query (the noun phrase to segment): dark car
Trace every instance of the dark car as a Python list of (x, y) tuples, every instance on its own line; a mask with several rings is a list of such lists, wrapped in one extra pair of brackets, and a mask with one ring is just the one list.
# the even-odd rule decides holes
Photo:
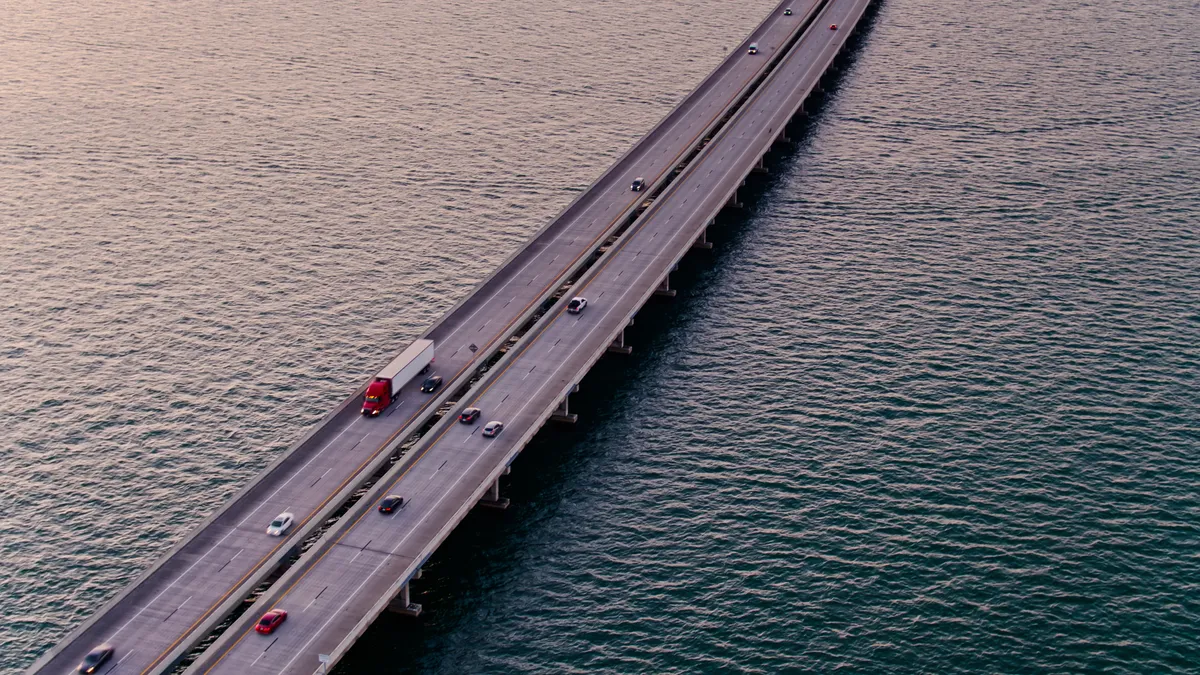
[(573, 314), (579, 314), (587, 305), (587, 299), (582, 297), (575, 297), (567, 304), (567, 312)]
[(378, 512), (385, 514), (389, 514), (398, 509), (403, 507), (405, 502), (403, 497), (398, 495), (387, 495), (380, 503), (378, 507)]
[(478, 420), (481, 414), (481, 410), (477, 408), (465, 408), (459, 416), (458, 419), (460, 423), (468, 424), (472, 424), (477, 420)]
[(280, 609), (272, 609), (264, 614), (260, 619), (255, 626), (255, 630), (262, 634), (270, 634), (287, 619), (287, 611)]
[(794, 13), (793, 12), (791, 8), (785, 8), (784, 13), (785, 15), (790, 16)]
[(428, 393), (433, 392), (439, 387), (440, 387), (443, 381), (442, 376), (434, 375), (424, 379), (419, 391)]
[(645, 186), (645, 177), (638, 177), (633, 180), (631, 187), (631, 191), (639, 192), (643, 190)]
[(91, 674), (96, 672), (114, 653), (114, 648), (108, 644), (101, 644), (90, 651), (84, 658), (77, 669), (79, 673)]
[(748, 54), (754, 55), (758, 53), (759, 49), (757, 43), (751, 43), (748, 48)]

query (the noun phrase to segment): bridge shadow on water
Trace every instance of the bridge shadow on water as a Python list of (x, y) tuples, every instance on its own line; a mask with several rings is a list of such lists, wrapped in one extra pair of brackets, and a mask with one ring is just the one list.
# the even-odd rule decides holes
[(379, 673), (459, 672), (460, 654), (475, 647), (466, 628), (507, 612), (494, 598), (520, 585), (522, 577), (545, 562), (527, 560), (528, 543), (545, 540), (545, 533), (596, 464), (610, 460), (605, 446), (620, 443), (605, 428), (670, 379), (671, 351), (680, 348), (679, 338), (704, 319), (701, 299), (719, 284), (721, 269), (742, 250), (761, 209), (770, 202), (778, 186), (786, 181), (847, 77), (878, 14), (878, 4), (873, 4), (862, 18), (858, 29), (823, 80), (823, 92), (815, 92), (804, 105), (808, 115), (797, 116), (787, 129), (794, 143), (777, 145), (766, 157), (767, 174), (750, 174), (740, 195), (744, 208), (725, 208), (707, 233), (714, 250), (695, 250), (685, 257), (669, 280), (678, 293), (675, 298), (651, 298), (625, 333), (626, 343), (633, 346), (632, 355), (606, 355), (582, 381), (579, 392), (570, 397), (570, 409), (580, 417), (574, 426), (548, 422), (515, 460), (510, 475), (501, 479), (501, 494), (512, 502), (506, 511), (475, 508), (424, 566), (422, 579), (412, 582), (412, 601), (423, 605), (423, 614), (417, 619), (386, 613), (380, 617), (332, 672), (338, 675)]

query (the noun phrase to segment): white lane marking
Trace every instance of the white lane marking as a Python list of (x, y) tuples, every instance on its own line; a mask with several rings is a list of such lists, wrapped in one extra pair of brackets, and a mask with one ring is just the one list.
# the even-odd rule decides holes
[(309, 487), (312, 488), (319, 482), (328, 474), (331, 468), (322, 473), (316, 480), (311, 483)]
[[(314, 634), (314, 637), (303, 643), (296, 653), (284, 666), (279, 672), (286, 672), (295, 661), (308, 647), (316, 638), (323, 634), (328, 625), (339, 616), (346, 606), (378, 572), (378, 571), (407, 541), (429, 517), (436, 513), (438, 508), (450, 493), (447, 489), (442, 495), (426, 513), (392, 549), (382, 558), (369, 575), (364, 575), (363, 581), (350, 593), (345, 596), (346, 600), (333, 611), (329, 613), (329, 617)], [(468, 475), (482, 458), (487, 455), (486, 448), (491, 446), (485, 445), (483, 449), (466, 469), (458, 475)], [(530, 397), (514, 417), (518, 417), (537, 395)], [(356, 554), (351, 563), (360, 555)]]
[(266, 500), (254, 509), (214, 545), (210, 548), (191, 565), (148, 603), (142, 606), (136, 614), (110, 635), (107, 642), (115, 642), (115, 637), (119, 635), (165, 594), (173, 588), (182, 579), (187, 578), (190, 572), (216, 550), (241, 526), (285, 486), (298, 476), (314, 461), (323, 454), (326, 449), (344, 433), (353, 427), (353, 422), (330, 441), (308, 462), (286, 482), (282, 485)]
[[(487, 308), (491, 300), (497, 296), (495, 295), (507, 285), (507, 283), (496, 289), (490, 297), (485, 300), (481, 301), (480, 307), (474, 312), (453, 331), (446, 336), (446, 342), (463, 328), (470, 325), (473, 318), (480, 312)], [(518, 280), (520, 276), (525, 270), (530, 265), (541, 257), (539, 253), (531, 256), (530, 260), (510, 278), (510, 282)]]
[(328, 590), (328, 585), (315, 595), (312, 601), (307, 605), (303, 611), (307, 611), (325, 591)]
[(261, 507), (267, 505), (280, 491), (303, 473), (305, 469), (323, 455), (324, 452), (336, 441), (349, 430), (354, 427), (357, 420), (354, 420), (333, 438), (328, 441), (317, 453), (286, 481), (282, 484), (269, 496), (264, 500), (236, 525), (240, 528), (248, 520), (257, 514)]
[(244, 550), (244, 549), (239, 549), (236, 553), (217, 570), (217, 575), (222, 571), (237, 558)]
[(254, 660), (252, 663), (252, 666), (256, 664), (258, 661), (260, 659), (266, 654), (269, 649), (279, 638), (275, 637), (270, 644), (267, 645)]
[(168, 620), (186, 604), (191, 600), (194, 595), (190, 595), (166, 617), (163, 620), (164, 624)]
[(113, 664), (112, 668), (107, 671), (107, 673), (111, 673), (117, 670), (120, 664), (132, 656), (138, 650), (134, 649), (126, 653), (118, 660)]
[(115, 637), (119, 634), (165, 594), (172, 589), (179, 579), (186, 578), (191, 571), (193, 569), (204, 560), (207, 555), (218, 548), (224, 541), (236, 531), (236, 528), (231, 528), (227, 534), (203, 555), (196, 560), (187, 570), (150, 601), (144, 605), (141, 609), (106, 640), (109, 643), (115, 643)]

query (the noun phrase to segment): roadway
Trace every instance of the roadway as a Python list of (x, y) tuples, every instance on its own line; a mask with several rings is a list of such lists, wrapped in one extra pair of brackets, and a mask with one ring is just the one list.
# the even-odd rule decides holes
[[(781, 4), (703, 83), (566, 209), (461, 302), (454, 306), (423, 336), (438, 343), (434, 373), (443, 375), (447, 384), (437, 395), (422, 395), (410, 384), (385, 414), (371, 420), (357, 415), (359, 393), (345, 401), (306, 437), (186, 539), (35, 664), (29, 672), (68, 672), (96, 643), (113, 643), (118, 653), (103, 673), (148, 673), (166, 670), (196, 644), (360, 485), (412, 431), (471, 376), (473, 370), (502, 343), (565, 281), (705, 137), (764, 70), (771, 56), (790, 39), (815, 0), (796, 3), (794, 16), (783, 16)], [(286, 538), (265, 535), (266, 523), (283, 510), (295, 514), (297, 522)], [(648, 178), (648, 192), (632, 193), (628, 185), (637, 176)], [(763, 54), (747, 59), (745, 46), (758, 41)]]
[[(870, 0), (831, 0), (815, 24), (738, 113), (636, 223), (576, 285), (571, 294), (589, 298), (588, 308), (579, 315), (568, 314), (560, 301), (454, 410), (469, 406), (482, 408), (483, 416), (473, 427), (444, 420), (415, 449), (416, 456), (395, 468), (344, 520), (189, 669), (190, 674), (307, 674), (316, 671), (318, 654), (342, 655), (492, 485), (557, 406), (601, 356), (731, 197), (779, 136), (834, 59)], [(253, 633), (253, 620), (271, 606), (289, 610), (289, 619), (274, 635), (264, 636)], [(408, 506), (387, 517), (374, 511), (380, 497), (395, 493), (406, 496)], [(480, 431), (484, 421), (501, 419), (507, 427), (496, 439), (483, 438)]]

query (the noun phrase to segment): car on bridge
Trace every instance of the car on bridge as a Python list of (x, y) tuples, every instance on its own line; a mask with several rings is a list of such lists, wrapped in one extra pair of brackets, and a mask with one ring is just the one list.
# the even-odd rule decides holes
[(472, 424), (479, 419), (482, 411), (478, 408), (470, 407), (463, 410), (458, 419), (460, 423), (468, 424)]
[(272, 536), (283, 536), (294, 522), (294, 515), (288, 511), (280, 514), (272, 521), (267, 529), (267, 533)]
[(784, 15), (788, 16), (792, 16), (793, 12), (791, 8), (785, 8), (784, 13)]
[(271, 634), (280, 625), (286, 620), (288, 615), (286, 611), (281, 609), (272, 609), (265, 613), (260, 619), (255, 626), (255, 631), (263, 635)]
[(759, 53), (759, 48), (757, 43), (751, 43), (748, 48), (748, 54), (754, 55)]
[(443, 381), (443, 377), (436, 375), (432, 375), (424, 380), (419, 390), (424, 393), (431, 393), (440, 387)]
[(101, 644), (90, 651), (84, 658), (78, 667), (77, 672), (89, 675), (97, 672), (102, 665), (114, 654), (114, 648), (108, 644)]
[(405, 503), (404, 498), (399, 495), (391, 494), (393, 495), (387, 495), (380, 503), (378, 507), (378, 511), (383, 514), (392, 514), (395, 510), (403, 507)]
[(573, 314), (579, 314), (586, 307), (588, 302), (586, 298), (580, 297), (575, 297), (567, 304), (567, 312)]
[(483, 429), (482, 435), (489, 438), (494, 437), (501, 433), (503, 427), (503, 423), (499, 421), (490, 421)]
[(639, 192), (643, 190), (646, 184), (645, 178), (639, 176), (632, 181), (631, 188), (632, 191)]

